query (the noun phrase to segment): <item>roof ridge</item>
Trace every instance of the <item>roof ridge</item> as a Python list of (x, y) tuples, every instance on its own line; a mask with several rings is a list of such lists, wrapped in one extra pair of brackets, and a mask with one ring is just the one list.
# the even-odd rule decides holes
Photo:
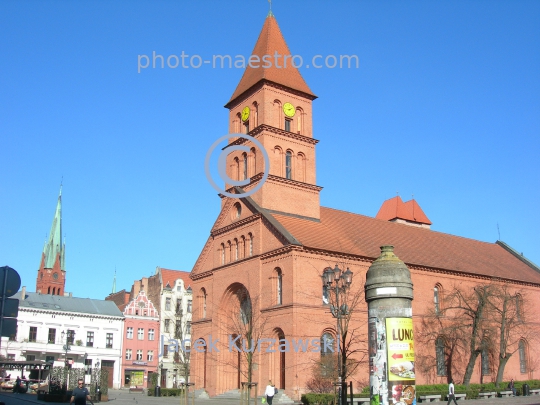
[(396, 222), (392, 222), (382, 219), (362, 214), (352, 212), (328, 207), (321, 206), (321, 209), (326, 209), (331, 210), (338, 211), (367, 218), (383, 222), (388, 224), (406, 226), (407, 228), (429, 232), (442, 235), (446, 235), (467, 240), (472, 240), (472, 241), (486, 244), (494, 246), (497, 243), (491, 242), (483, 241), (469, 237), (462, 236), (460, 235), (456, 235), (440, 231), (418, 227), (413, 227), (409, 225), (401, 223)]

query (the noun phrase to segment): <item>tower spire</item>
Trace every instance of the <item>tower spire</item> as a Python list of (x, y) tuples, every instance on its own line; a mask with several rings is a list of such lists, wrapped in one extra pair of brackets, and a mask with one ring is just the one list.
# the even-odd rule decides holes
[(116, 292), (116, 267), (115, 265), (114, 280), (113, 278), (112, 294), (115, 294)]
[(45, 294), (62, 295), (64, 291), (65, 281), (65, 244), (62, 239), (62, 184), (61, 184), (53, 219), (49, 234), (44, 246), (36, 285), (36, 292), (40, 292)]

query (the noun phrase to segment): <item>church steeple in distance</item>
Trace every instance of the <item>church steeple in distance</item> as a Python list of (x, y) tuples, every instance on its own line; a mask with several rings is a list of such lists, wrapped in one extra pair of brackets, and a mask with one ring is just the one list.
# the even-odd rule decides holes
[(53, 219), (49, 235), (43, 249), (40, 265), (37, 276), (36, 285), (36, 292), (43, 294), (63, 295), (65, 291), (65, 243), (62, 242), (62, 186), (61, 186)]

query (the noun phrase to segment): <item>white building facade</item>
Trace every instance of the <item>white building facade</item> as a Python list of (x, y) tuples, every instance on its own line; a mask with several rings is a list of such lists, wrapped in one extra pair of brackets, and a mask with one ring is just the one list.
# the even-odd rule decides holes
[[(11, 360), (42, 360), (51, 363), (55, 366), (64, 366), (66, 359), (72, 368), (85, 368), (87, 382), (89, 382), (92, 369), (96, 367), (109, 371), (109, 387), (118, 389), (121, 385), (120, 369), (122, 352), (122, 340), (124, 332), (124, 316), (115, 304), (110, 301), (26, 292), (24, 288), (13, 297), (19, 299), (19, 311), (17, 321), (17, 331), (16, 336), (2, 337), (1, 354)], [(66, 351), (66, 341), (68, 346)]]
[(189, 375), (189, 369), (190, 357), (188, 352), (191, 348), (191, 326), (193, 299), (190, 285), (189, 273), (180, 271), (163, 269), (158, 267), (157, 272), (160, 277), (161, 292), (160, 303), (160, 355), (159, 359), (160, 385), (164, 388), (170, 388), (179, 387), (181, 383), (186, 381), (186, 375)]

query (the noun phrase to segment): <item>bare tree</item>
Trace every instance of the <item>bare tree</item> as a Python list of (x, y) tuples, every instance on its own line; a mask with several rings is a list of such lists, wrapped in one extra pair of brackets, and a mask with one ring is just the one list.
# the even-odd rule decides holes
[[(348, 263), (342, 262), (333, 268), (328, 267), (323, 270), (314, 266), (317, 275), (322, 278), (321, 283), (323, 290), (323, 296), (310, 294), (309, 298), (324, 305), (327, 310), (328, 316), (314, 318), (310, 316), (306, 321), (320, 324), (322, 330), (335, 330), (335, 338), (330, 342), (324, 342), (326, 333), (321, 336), (321, 355), (319, 359), (311, 360), (311, 378), (307, 383), (307, 388), (314, 392), (332, 392), (334, 388), (334, 383), (340, 381), (344, 384), (355, 375), (357, 371), (368, 363), (367, 331), (367, 315), (365, 307), (363, 283), (360, 278), (347, 282), (344, 269), (348, 269)], [(331, 274), (323, 275), (329, 271), (333, 272), (332, 279), (332, 284), (329, 284)]]
[(517, 293), (508, 283), (504, 283), (493, 288), (493, 293), (490, 299), (490, 303), (491, 321), (493, 325), (494, 334), (498, 339), (498, 345), (494, 345), (498, 359), (496, 382), (498, 384), (502, 382), (505, 367), (508, 361), (519, 349), (519, 344), (520, 340), (524, 339), (529, 341), (536, 340), (538, 335), (538, 328), (537, 324), (529, 321), (530, 317), (526, 317), (524, 313), (527, 308), (531, 307), (527, 295), (523, 293)]
[(244, 361), (240, 363), (228, 360), (227, 364), (233, 368), (238, 370), (245, 378), (248, 384), (248, 396), (250, 396), (253, 379), (254, 362), (259, 350), (259, 346), (265, 337), (267, 330), (268, 316), (261, 312), (261, 296), (251, 296), (246, 288), (243, 286), (234, 292), (236, 298), (226, 311), (224, 326), (228, 335), (232, 337), (231, 343), (234, 345), (228, 349), (239, 352)]
[[(452, 374), (455, 368), (454, 360), (456, 356), (464, 358), (468, 357), (463, 377), (463, 384), (468, 386), (472, 377), (476, 360), (489, 343), (486, 337), (492, 335), (489, 331), (492, 326), (489, 319), (490, 301), (495, 289), (491, 283), (470, 288), (455, 285), (445, 299), (446, 305), (439, 310), (433, 311), (429, 310), (424, 314), (420, 339), (433, 342), (440, 337), (444, 337), (445, 358), (447, 359), (446, 372), (448, 380), (452, 379)], [(426, 358), (420, 358), (420, 366), (426, 366)]]
[[(182, 301), (178, 299), (176, 306), (175, 317), (173, 321), (174, 331), (174, 338), (181, 342), (189, 341), (191, 334), (191, 316), (190, 307), (185, 313), (182, 305)], [(191, 352), (190, 348), (186, 348), (182, 347), (183, 350), (176, 350), (173, 357), (173, 364), (179, 371), (180, 376), (187, 382), (189, 381), (190, 371), (190, 356)]]
[[(458, 317), (454, 318), (449, 312), (445, 317), (441, 311), (434, 308), (428, 308), (421, 316), (421, 325), (419, 333), (415, 334), (416, 344), (416, 360), (415, 367), (429, 378), (433, 376), (433, 369), (438, 376), (445, 377), (447, 382), (453, 379), (461, 380), (463, 374), (458, 372), (462, 367), (460, 360), (465, 358), (466, 350), (466, 343), (463, 338), (463, 328), (456, 327), (456, 323), (459, 325), (463, 320)], [(430, 382), (434, 382), (431, 378)]]

